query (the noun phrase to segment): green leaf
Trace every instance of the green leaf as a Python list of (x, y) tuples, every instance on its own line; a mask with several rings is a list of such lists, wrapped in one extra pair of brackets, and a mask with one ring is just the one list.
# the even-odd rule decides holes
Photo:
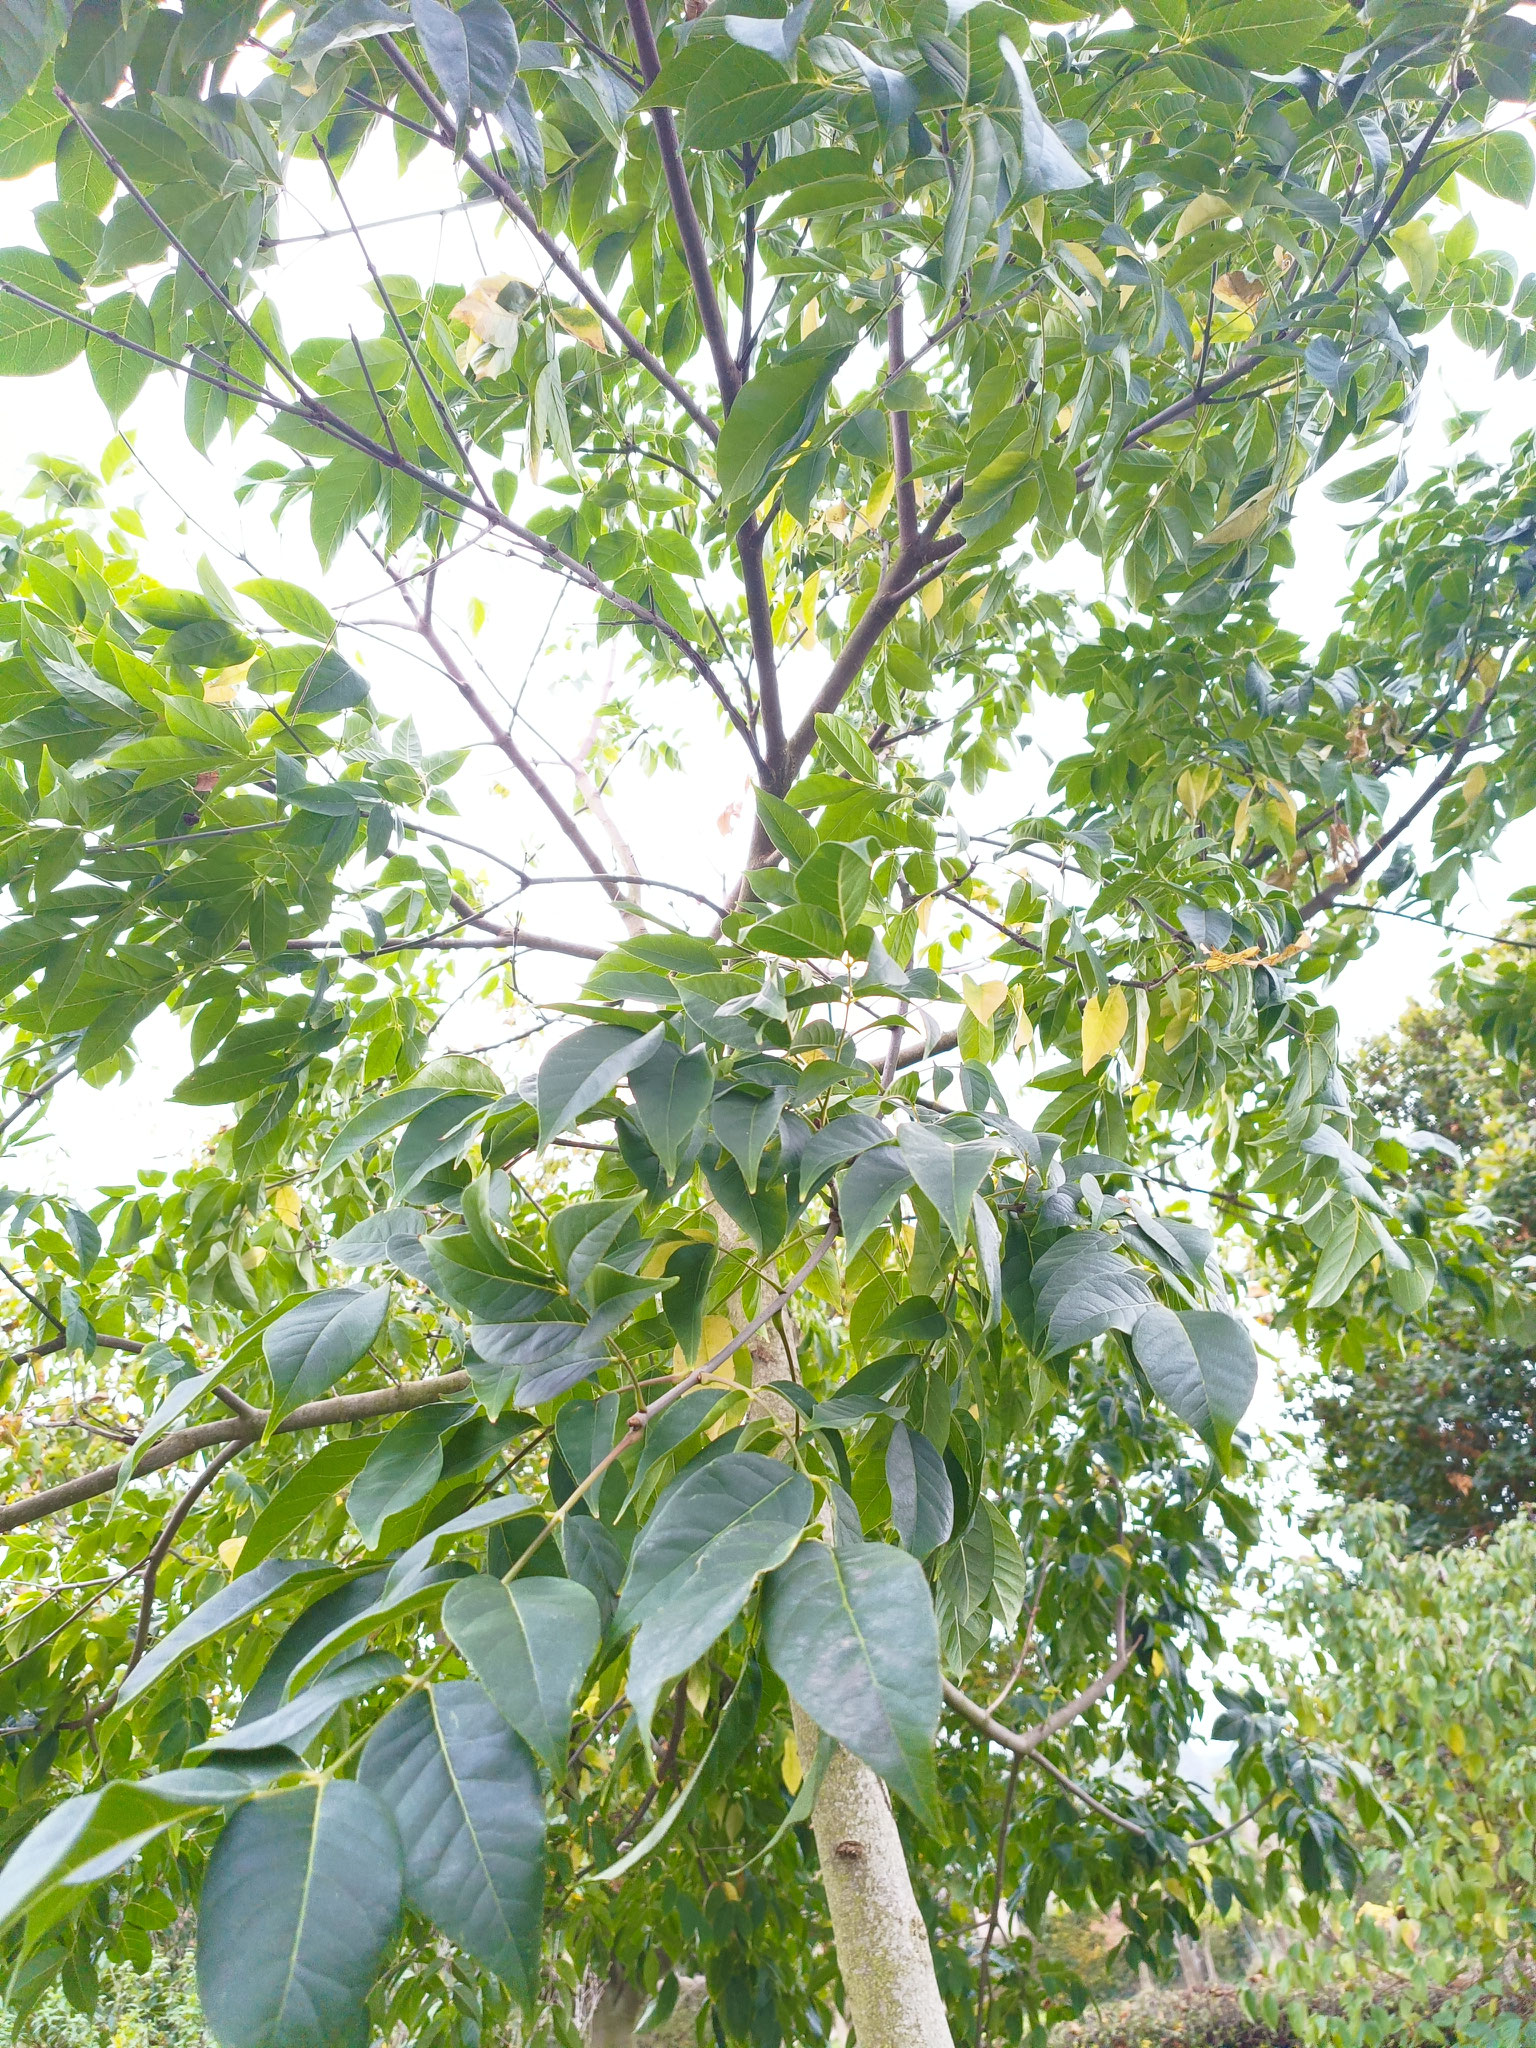
[(902, 1126), (896, 1137), (901, 1160), (914, 1182), (938, 1212), (957, 1249), (964, 1245), (972, 1202), (998, 1153), (996, 1143), (987, 1139), (956, 1143), (932, 1126), (909, 1123)]
[(1257, 1360), (1249, 1333), (1234, 1317), (1211, 1311), (1172, 1311), (1156, 1304), (1143, 1312), (1131, 1333), (1134, 1353), (1154, 1390), (1180, 1418), (1195, 1428), (1225, 1462), (1234, 1430), (1249, 1406), (1257, 1383)]
[(358, 1781), (392, 1814), (404, 1849), (405, 1900), (434, 1923), (448, 1939), (497, 1975), (526, 2008), (537, 1991), (544, 1880), (545, 1804), (534, 1758), (473, 1680), (433, 1684), (396, 1705), (371, 1733), (359, 1765)]
[(351, 1488), (347, 1503), (348, 1513), (368, 1549), (376, 1548), (388, 1518), (424, 1500), (435, 1486), (443, 1468), (443, 1438), (473, 1411), (468, 1403), (435, 1402), (407, 1414), (379, 1440)]
[[(676, 1283), (662, 1296), (662, 1314), (688, 1366), (698, 1363), (709, 1287), (717, 1255), (715, 1246), (700, 1241), (681, 1245), (669, 1253), (663, 1273)], [(676, 1408), (663, 1417), (661, 1427), (676, 1413)], [(648, 1429), (645, 1442), (648, 1449), (653, 1433)], [(679, 1408), (692, 1397), (685, 1397)]]
[(378, 501), (384, 476), (374, 460), (358, 452), (347, 450), (327, 461), (310, 489), (310, 532), (323, 568), (329, 568), (347, 537)]
[(479, 1575), (455, 1585), (444, 1600), (441, 1623), (504, 1718), (558, 1778), (564, 1769), (573, 1714), (603, 1629), (597, 1601), (585, 1586), (568, 1579), (548, 1577), (508, 1582)]
[(92, 315), (94, 325), (105, 333), (86, 337), (87, 366), (97, 392), (113, 421), (119, 419), (144, 384), (154, 366), (150, 359), (104, 336), (120, 336), (143, 347), (154, 347), (156, 330), (148, 308), (134, 291), (125, 292), (95, 306)]
[(1206, 0), (1191, 8), (1193, 30), (1203, 40), (1217, 41), (1225, 53), (1247, 68), (1266, 71), (1285, 70), (1303, 59), (1340, 15), (1340, 9), (1328, 0)]
[(348, 1615), (309, 1648), (287, 1676), (286, 1693), (290, 1698), (313, 1681), (338, 1655), (386, 1625), (439, 1606), (448, 1586), (470, 1573), (469, 1565), (451, 1561), (422, 1570), (417, 1576), (398, 1582), (394, 1571), (387, 1575), (381, 1594), (370, 1605)]
[(783, 64), (763, 52), (732, 44), (726, 47), (685, 95), (683, 141), (690, 149), (721, 150), (738, 148), (787, 124), (806, 98), (806, 90), (787, 77)]
[(393, 1653), (375, 1653), (347, 1661), (320, 1676), (314, 1685), (268, 1713), (238, 1721), (234, 1727), (198, 1746), (200, 1752), (219, 1754), (287, 1747), (299, 1752), (306, 1751), (341, 1705), (405, 1674), (406, 1666)]
[(953, 1523), (953, 1491), (943, 1459), (926, 1437), (899, 1419), (893, 1426), (885, 1461), (885, 1472), (892, 1505), (891, 1518), (904, 1547), (921, 1559), (949, 1538)]
[(0, 1873), (0, 1933), (25, 1915), (30, 1941), (80, 1903), (82, 1891), (111, 1875), (165, 1830), (207, 1811), (244, 1800), (262, 1779), (242, 1770), (207, 1766), (163, 1773), (135, 1782), (118, 1781), (62, 1802), (22, 1839)]
[(804, 187), (813, 188), (844, 177), (867, 177), (867, 167), (857, 151), (845, 148), (819, 147), (782, 157), (757, 175), (741, 197), (740, 206), (760, 205), (772, 197)]
[(336, 621), (322, 601), (300, 586), (280, 579), (261, 577), (237, 585), (238, 593), (251, 597), (275, 623), (297, 634), (323, 643), (333, 639), (337, 631)]
[(1322, 1246), (1308, 1301), (1309, 1308), (1329, 1307), (1342, 1297), (1356, 1276), (1380, 1251), (1381, 1245), (1367, 1211), (1358, 1204), (1350, 1204)]
[(555, 1046), (538, 1067), (537, 1100), (541, 1149), (605, 1096), (621, 1078), (629, 1074), (653, 1054), (666, 1036), (663, 1024), (643, 1033), (611, 1025), (593, 1025), (578, 1031)]
[(1392, 1268), (1386, 1275), (1388, 1291), (1394, 1303), (1406, 1314), (1420, 1314), (1434, 1293), (1438, 1273), (1434, 1251), (1421, 1240), (1414, 1240), (1405, 1245), (1411, 1262), (1406, 1268)]
[(327, 1391), (337, 1379), (361, 1361), (383, 1329), (389, 1306), (388, 1285), (373, 1290), (347, 1287), (317, 1293), (284, 1314), (264, 1335), (263, 1350), (274, 1388), (274, 1420)]
[(1147, 1275), (1111, 1248), (1109, 1240), (1097, 1232), (1074, 1232), (1053, 1244), (1036, 1264), (1033, 1274), (1036, 1331), (1047, 1356), (1054, 1356), (1088, 1342), (1112, 1328), (1129, 1333), (1153, 1299)]
[(913, 1179), (900, 1148), (893, 1144), (882, 1144), (863, 1151), (844, 1174), (839, 1187), (839, 1214), (843, 1230), (845, 1262), (851, 1259), (875, 1228), (882, 1222), (901, 1193), (911, 1186)]
[[(31, 376), (50, 373), (74, 361), (86, 344), (84, 328), (58, 316), (51, 308), (75, 310), (79, 295), (50, 256), (27, 248), (0, 249), (0, 375)], [(32, 296), (27, 300), (4, 290), (6, 284)], [(30, 302), (41, 298), (43, 307)]]
[(757, 371), (742, 387), (723, 426), (715, 451), (716, 478), (733, 517), (739, 518), (751, 511), (762, 497), (772, 473), (811, 434), (819, 419), (833, 379), (850, 351), (846, 346), (803, 347), (787, 358)]
[(276, 1594), (295, 1581), (322, 1575), (333, 1569), (326, 1561), (269, 1559), (212, 1595), (158, 1642), (125, 1679), (117, 1695), (116, 1706), (119, 1710), (133, 1701), (197, 1647), (267, 1604)]
[(297, 1470), (283, 1482), (261, 1510), (245, 1538), (236, 1570), (243, 1576), (287, 1543), (312, 1517), (332, 1507), (359, 1472), (380, 1440), (371, 1436), (337, 1439), (308, 1452)]
[(1387, 237), (1391, 248), (1403, 264), (1413, 296), (1422, 304), (1426, 301), (1435, 282), (1439, 266), (1439, 248), (1428, 223), (1421, 217), (1406, 222)]
[(698, 1432), (736, 1396), (728, 1393), (723, 1395), (711, 1387), (700, 1387), (682, 1397), (645, 1431), (633, 1481), (624, 1504), (625, 1509), (640, 1496), (646, 1479), (658, 1464)]
[(1045, 121), (1038, 106), (1023, 58), (1007, 35), (999, 37), (999, 50), (1012, 77), (1019, 104), (1020, 126), (1020, 166), (1017, 188), (1009, 194), (1012, 201), (1027, 200), (1060, 191), (1079, 189), (1091, 182), (1090, 176), (1077, 162), (1057, 132)]
[(1536, 161), (1527, 137), (1515, 128), (1483, 136), (1455, 159), (1455, 170), (1492, 195), (1528, 208), (1536, 191)]
[(999, 215), (1003, 197), (1003, 161), (1000, 137), (989, 115), (977, 115), (965, 135), (960, 157), (957, 183), (946, 213), (941, 275), (942, 289), (947, 297), (978, 254)]
[(815, 1499), (810, 1482), (774, 1459), (748, 1452), (727, 1453), (686, 1471), (662, 1496), (636, 1540), (615, 1620), (621, 1632), (640, 1625), (631, 1649), (628, 1688), (642, 1729), (648, 1729), (662, 1685), (690, 1668), (740, 1612), (759, 1576), (783, 1562), (801, 1536)]
[(238, 1809), (217, 1840), (204, 1881), (198, 1918), (197, 1981), (202, 2010), (221, 2048), (365, 2048), (369, 2037), (366, 1996), (399, 1924), (403, 1885), (401, 1844), (394, 1820), (370, 1790), (355, 1782), (331, 1779), (276, 1792)]
[(766, 834), (785, 859), (797, 866), (810, 858), (819, 844), (817, 833), (800, 812), (769, 792), (760, 788), (753, 792), (759, 820)]
[(739, 1166), (748, 1191), (755, 1193), (763, 1151), (777, 1130), (782, 1113), (793, 1092), (787, 1088), (775, 1088), (763, 1096), (735, 1088), (716, 1096), (710, 1106), (710, 1122), (716, 1138)]
[(766, 1656), (798, 1704), (821, 1728), (871, 1767), (927, 1821), (936, 1815), (936, 1788), (932, 1748), (942, 1702), (937, 1633), (928, 1586), (916, 1558), (891, 1546), (871, 1543), (837, 1551), (824, 1542), (808, 1541), (767, 1580), (762, 1633)]
[(703, 1051), (684, 1054), (673, 1041), (664, 1037), (650, 1056), (628, 1076), (639, 1122), (669, 1181), (676, 1177), (681, 1158), (710, 1106), (713, 1082), (708, 1057)]
[(844, 938), (854, 929), (869, 899), (872, 884), (869, 863), (851, 846), (830, 843), (819, 846), (795, 876), (796, 893), (803, 904), (826, 911), (834, 920)]
[[(52, 160), (68, 117), (50, 95), (42, 94), (17, 101), (0, 119), (0, 180), (16, 179)], [(0, 108), (10, 96), (5, 87), (14, 85), (16, 73), (6, 59), (3, 41), (4, 30), (0, 27)]]
[(8, 0), (0, 13), (0, 113), (7, 113), (32, 89), (69, 28), (71, 8), (64, 0)]

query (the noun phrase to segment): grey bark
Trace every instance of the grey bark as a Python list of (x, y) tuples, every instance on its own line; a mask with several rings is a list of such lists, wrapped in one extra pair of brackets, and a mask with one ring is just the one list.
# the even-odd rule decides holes
[[(838, 1746), (828, 1766), (811, 1817), (847, 2008), (858, 2048), (953, 2048), (953, 2039), (940, 1994), (926, 1927), (918, 1908), (888, 1792), (876, 1773)], [(798, 1412), (770, 1387), (792, 1376), (792, 1325), (785, 1311), (783, 1332), (770, 1324), (750, 1342), (754, 1386), (764, 1390), (759, 1399), (790, 1428)], [(806, 1770), (817, 1753), (819, 1730), (797, 1706), (794, 1713), (797, 1748)], [(716, 1209), (722, 1246), (730, 1249), (742, 1241), (733, 1224)]]

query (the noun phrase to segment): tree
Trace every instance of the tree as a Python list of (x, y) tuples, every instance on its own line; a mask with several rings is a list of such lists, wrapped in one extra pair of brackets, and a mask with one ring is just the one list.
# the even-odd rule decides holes
[[(1046, 33), (1004, 7), (758, 14), (464, 5), (148, 8), (128, 2), (10, 16), (3, 168), (55, 167), (35, 249), (0, 255), (0, 368), (28, 375), (84, 355), (115, 416), (159, 367), (183, 377), (191, 442), (264, 432), (241, 489), (305, 511), (321, 561), (370, 547), (414, 637), (594, 879), (614, 928), (527, 1085), (463, 1054), (426, 1060), (435, 964), (462, 947), (595, 951), (497, 920), (435, 826), (452, 766), (372, 710), (332, 607), (270, 577), (160, 591), (77, 516), (17, 532), (9, 560), (7, 1008), (14, 1129), (41, 1117), (63, 1073), (110, 1081), (154, 1011), (192, 1018), (186, 1100), (233, 1105), (230, 1133), (174, 1184), (16, 1204), (17, 1386), (96, 1432), (145, 1411), (113, 1465), (67, 1453), (0, 1516), (16, 1538), (14, 1850), (0, 1884), (23, 1999), (56, 1973), (86, 2003), (96, 1952), (143, 1953), (157, 1913), (197, 1899), (203, 2003), (222, 2043), (361, 2042), (371, 2023), (471, 2040), (522, 2004), (565, 2040), (613, 1963), (670, 2013), (685, 1956), (703, 1971), (716, 2038), (765, 2042), (824, 2029), (836, 1977), (863, 2048), (949, 2039), (950, 2013), (1014, 2039), (1055, 2008), (1016, 1938), (1057, 1898), (1121, 1900), (1134, 1959), (1164, 1956), (1206, 1901), (1354, 1878), (1332, 1787), (1376, 1814), (1368, 1783), (1313, 1756), (1257, 1692), (1228, 1695), (1234, 1790), (1265, 1861), (1178, 1774), (1227, 1575), (1255, 1531), (1239, 1428), (1257, 1366), (1207, 1230), (1164, 1191), (1206, 1145), (1228, 1210), (1281, 1247), (1309, 1329), (1428, 1290), (1432, 1265), (1360, 1151), (1321, 984), (1368, 941), (1372, 872), (1431, 803), (1444, 858), (1408, 900), (1441, 905), (1528, 789), (1531, 449), (1498, 475), (1465, 464), (1395, 513), (1404, 430), (1440, 320), (1523, 375), (1535, 289), (1445, 210), (1456, 179), (1528, 198), (1533, 158), (1498, 103), (1527, 97), (1536, 32), (1505, 10), (1372, 9), (1052, 5)], [(733, 735), (759, 788), (752, 862), (728, 905), (676, 915), (566, 806), (476, 684), (434, 602), (445, 557), (473, 545), (548, 569), (627, 650), (631, 695), (683, 687)], [(373, 264), (379, 331), (287, 344), (265, 291), (293, 163), (321, 166), (348, 221), (361, 150), (379, 132), (446, 165), (538, 249), (546, 280), (426, 285)], [(1295, 487), (1348, 445), (1390, 445), (1335, 484), (1382, 532), (1356, 611), (1315, 662), (1266, 612)], [(1025, 732), (1033, 688), (1082, 696), (1089, 743), (1057, 769), (1052, 816), (978, 824), (974, 803)], [(1118, 579), (1087, 640), (1033, 570), (1072, 538)], [(1050, 1107), (1028, 1129), (1010, 1114), (996, 1064), (1028, 1043)], [(836, 1956), (804, 1935), (811, 1855), (819, 1855)]]
[[(1478, 1209), (1486, 1214), (1481, 1232), (1469, 1233), (1416, 1322), (1388, 1346), (1369, 1325), (1347, 1333), (1313, 1402), (1329, 1483), (1348, 1499), (1397, 1501), (1408, 1511), (1408, 1540), (1432, 1546), (1484, 1536), (1536, 1500), (1536, 1389), (1531, 1352), (1535, 1330), (1525, 1267), (1536, 1226), (1536, 1183), (1532, 1174), (1529, 1070), (1497, 1058), (1467, 1026), (1458, 1007), (1412, 1005), (1393, 1033), (1368, 1043), (1354, 1062), (1357, 1093), (1378, 1120), (1418, 1146), (1409, 1178), (1410, 1199), (1429, 1214)], [(1503, 957), (1518, 959), (1518, 931)]]
[(1290, 1952), (1268, 1997), (1272, 2024), (1288, 1992), (1324, 1993), (1309, 2024), (1304, 2002), (1287, 2003), (1303, 2039), (1336, 2039), (1375, 2022), (1411, 2038), (1417, 2021), (1437, 2039), (1472, 2029), (1474, 2009), (1490, 2017), (1489, 1999), (1529, 1998), (1535, 1924), (1527, 1830), (1536, 1802), (1528, 1739), (1534, 1701), (1525, 1644), (1531, 1618), (1530, 1574), (1536, 1527), (1528, 1515), (1510, 1520), (1484, 1543), (1416, 1554), (1403, 1544), (1404, 1510), (1391, 1503), (1360, 1503), (1345, 1511), (1343, 1561), (1312, 1560), (1293, 1574), (1277, 1614), (1297, 1648), (1283, 1677), (1305, 1726), (1321, 1721), (1374, 1771), (1391, 1819), (1360, 1841), (1369, 1883), (1357, 1900), (1310, 1919), (1306, 1938)]

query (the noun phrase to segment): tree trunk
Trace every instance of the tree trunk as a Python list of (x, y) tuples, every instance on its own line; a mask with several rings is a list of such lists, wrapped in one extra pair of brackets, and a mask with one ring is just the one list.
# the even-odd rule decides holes
[[(939, 1989), (926, 1927), (917, 1904), (889, 1796), (880, 1778), (839, 1746), (834, 1750), (813, 1809), (812, 1822), (848, 2011), (858, 2048), (954, 2048)], [(795, 1708), (796, 1738), (807, 1768), (816, 1751), (818, 1731), (808, 1717)]]
[[(876, 1773), (838, 1746), (828, 1766), (811, 1817), (847, 2008), (858, 2048), (954, 2048), (940, 1993), (926, 1927), (918, 1908), (888, 1792)], [(766, 1388), (793, 1375), (787, 1337), (770, 1324), (751, 1341), (754, 1386)], [(806, 1771), (816, 1754), (820, 1731), (797, 1706), (794, 1715), (797, 1745)], [(790, 1427), (798, 1413), (784, 1399), (765, 1392), (762, 1403)], [(716, 1209), (722, 1247), (731, 1249), (742, 1241), (734, 1225)], [(782, 1319), (789, 1333), (793, 1327), (786, 1311)]]

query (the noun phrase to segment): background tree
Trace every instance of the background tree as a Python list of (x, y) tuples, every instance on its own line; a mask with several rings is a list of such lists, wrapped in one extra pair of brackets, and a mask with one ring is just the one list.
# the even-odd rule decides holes
[[(1259, 1691), (1227, 1696), (1233, 1810), (1181, 1776), (1228, 1578), (1255, 1530), (1239, 1429), (1257, 1367), (1211, 1235), (1178, 1200), (1190, 1155), (1215, 1161), (1217, 1202), (1285, 1263), (1298, 1328), (1423, 1306), (1434, 1261), (1398, 1196), (1399, 1157), (1351, 1107), (1323, 985), (1369, 938), (1356, 894), (1431, 805), (1438, 861), (1408, 899), (1433, 910), (1529, 797), (1531, 448), (1498, 473), (1465, 463), (1393, 514), (1341, 633), (1312, 661), (1265, 607), (1296, 485), (1350, 444), (1387, 444), (1335, 488), (1384, 507), (1402, 496), (1401, 442), (1439, 321), (1523, 374), (1536, 289), (1477, 245), (1452, 180), (1528, 198), (1534, 164), (1499, 106), (1528, 97), (1536, 30), (1504, 9), (1057, 5), (1043, 34), (1005, 7), (662, 16), (620, 7), (127, 5), (7, 16), (4, 169), (55, 168), (32, 247), (0, 255), (0, 368), (24, 375), (85, 357), (115, 415), (159, 366), (182, 376), (192, 445), (265, 435), (240, 490), (306, 513), (321, 562), (369, 547), (415, 648), (465, 704), (592, 881), (608, 949), (507, 921), (545, 875), (513, 863), (499, 898), (448, 859), (444, 759), (370, 705), (338, 606), (262, 575), (158, 590), (87, 519), (18, 532), (6, 566), (9, 920), (2, 937), (15, 1128), (39, 1117), (64, 1074), (109, 1082), (159, 1009), (193, 1019), (182, 1100), (232, 1106), (228, 1137), (174, 1183), (14, 1206), (18, 1403), (63, 1434), (128, 1436), (109, 1466), (71, 1449), (0, 1517), (14, 1541), (14, 1850), (0, 1883), (21, 2000), (57, 1976), (86, 2004), (98, 1953), (144, 1954), (157, 1916), (197, 1900), (203, 2004), (227, 2048), (363, 2041), (372, 2025), (471, 2041), (521, 2005), (569, 2041), (613, 1966), (669, 2012), (693, 1963), (717, 2039), (824, 2032), (839, 1997), (866, 2048), (1038, 2027), (1067, 1989), (1029, 1971), (1027, 1934), (1055, 1900), (1121, 1902), (1133, 1961), (1163, 1957), (1207, 1903), (1353, 1881), (1336, 1789), (1376, 1819), (1369, 1783), (1296, 1741)], [(759, 790), (751, 866), (726, 905), (633, 872), (552, 789), (444, 626), (438, 591), (473, 546), (484, 579), (510, 555), (577, 591), (632, 665), (625, 704), (672, 693), (730, 732)], [(286, 340), (266, 290), (296, 163), (324, 172), (347, 224), (382, 136), (503, 216), (541, 271), (441, 286), (371, 263), (378, 331)], [(435, 966), (468, 945), (596, 959), (524, 1080), (460, 1052), (425, 1060)], [(987, 779), (1023, 740), (1033, 688), (1082, 698), (1087, 742), (1057, 769), (1049, 817), (987, 816)], [(1037, 568), (1075, 539), (1124, 592), (1085, 645)], [(996, 1067), (1025, 1043), (1048, 1108), (1024, 1127)], [(804, 1935), (816, 1858), (833, 1944)]]
[[(1444, 1282), (1396, 1344), (1382, 1345), (1377, 1331), (1363, 1323), (1347, 1331), (1334, 1356), (1326, 1390), (1313, 1396), (1328, 1483), (1348, 1499), (1396, 1501), (1407, 1510), (1407, 1539), (1429, 1547), (1484, 1536), (1536, 1499), (1536, 1322), (1529, 1291), (1536, 1208), (1530, 1068), (1494, 1056), (1453, 1004), (1428, 1008), (1412, 1005), (1394, 1031), (1366, 1044), (1354, 1062), (1355, 1089), (1382, 1124), (1420, 1139), (1408, 1185), (1424, 1213), (1478, 1212), (1482, 1225), (1441, 1268)], [(1424, 1133), (1444, 1140), (1444, 1149), (1423, 1145)]]
[(1496, 1530), (1487, 1542), (1416, 1554), (1403, 1544), (1404, 1509), (1380, 1502), (1352, 1505), (1339, 1528), (1345, 1554), (1333, 1564), (1314, 1559), (1293, 1575), (1277, 1615), (1299, 1650), (1283, 1678), (1304, 1726), (1325, 1720), (1333, 1736), (1369, 1765), (1403, 1828), (1374, 1830), (1360, 1841), (1367, 1881), (1353, 1900), (1309, 1914), (1272, 1988), (1252, 2001), (1273, 2026), (1284, 2010), (1307, 2042), (1359, 2040), (1383, 2024), (1405, 2038), (1465, 2038), (1491, 2021), (1516, 2034), (1526, 2028), (1536, 1923), (1527, 1835), (1536, 1795), (1529, 1762), (1533, 1702), (1528, 1661), (1520, 1649), (1531, 1619), (1530, 1572), (1536, 1525), (1524, 1515)]

